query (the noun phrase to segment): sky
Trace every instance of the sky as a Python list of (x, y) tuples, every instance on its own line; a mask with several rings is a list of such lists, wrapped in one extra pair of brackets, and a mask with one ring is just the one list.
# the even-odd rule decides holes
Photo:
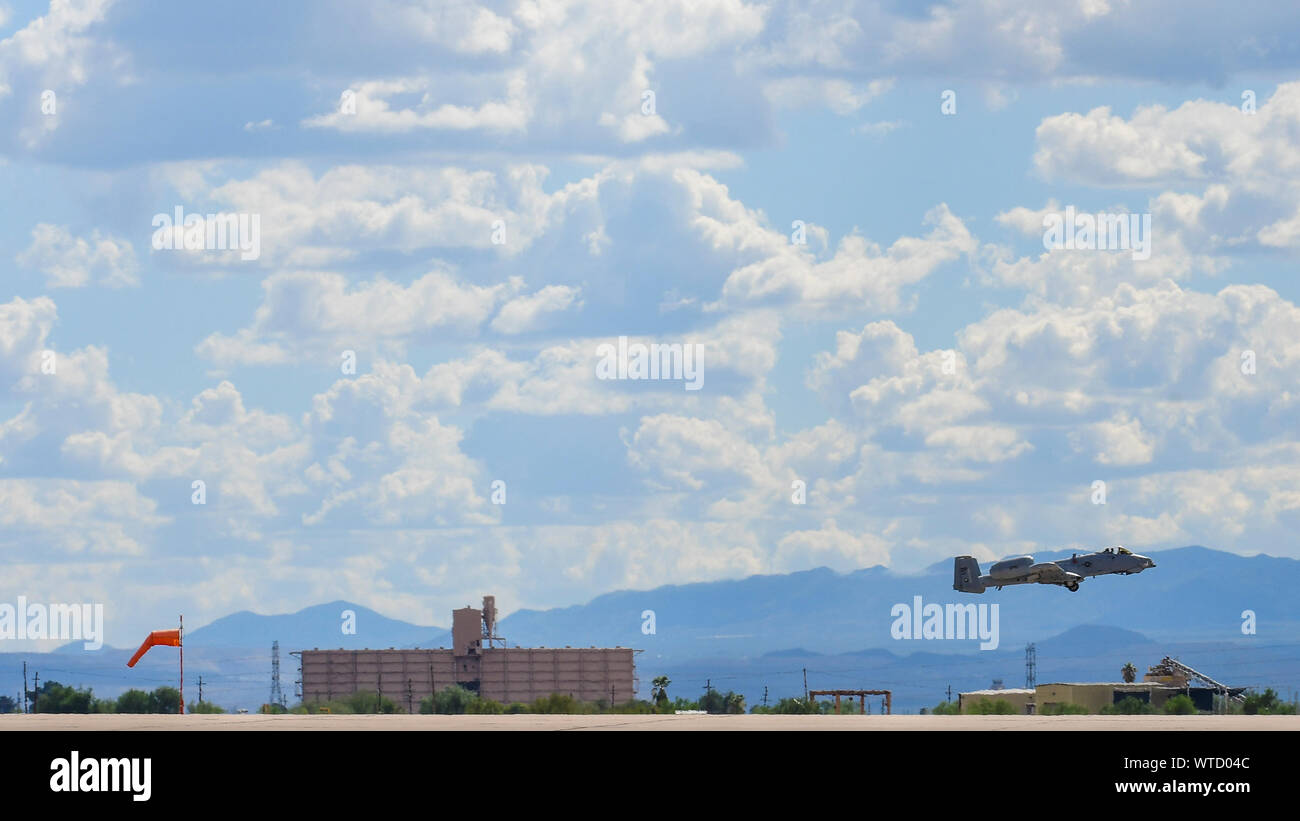
[[(0, 601), (103, 602), (108, 644), (124, 646), (181, 614), (195, 627), (239, 609), (274, 614), (342, 598), (414, 623), (446, 625), (449, 610), (494, 593), (502, 611), (575, 605), (605, 592), (829, 567), (841, 573), (880, 564), (908, 573), (961, 554), (985, 561), (1017, 554), (1122, 544), (1143, 552), (1185, 545), (1300, 558), (1300, 285), (1300, 17), (1278, 3), (1132, 2), (747, 2), (728, 0), (172, 4), (102, 0), (0, 1), (0, 263), (9, 285), (0, 302)], [(1122, 245), (1048, 242), (1047, 226), (1070, 213), (1143, 224)], [(698, 380), (668, 368), (655, 379), (601, 363), (648, 345), (677, 346)], [(244, 246), (219, 243), (218, 226), (242, 225)]]

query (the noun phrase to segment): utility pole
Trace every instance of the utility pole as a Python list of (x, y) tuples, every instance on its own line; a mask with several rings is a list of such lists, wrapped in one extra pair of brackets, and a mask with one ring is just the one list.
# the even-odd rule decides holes
[(23, 702), (23, 712), (25, 715), (28, 711), (28, 700), (27, 677), (27, 662), (24, 660), (23, 667), (23, 676), (24, 680), (22, 700)]
[(808, 698), (807, 673), (806, 666), (803, 670), (804, 693), (805, 697), (806, 702)]
[(34, 676), (33, 690), (32, 697), (32, 711), (33, 713), (37, 712), (38, 701), (39, 697), (39, 673), (35, 671)]
[(201, 674), (198, 678), (198, 689), (199, 693), (198, 698), (198, 703), (201, 704), (203, 703), (203, 680)]
[(413, 697), (412, 692), (412, 680), (408, 677), (406, 692), (408, 705), (408, 714), (412, 713), (412, 701)]
[(764, 687), (763, 706), (766, 707), (768, 702), (768, 688), (766, 684)]
[(946, 701), (951, 702), (952, 691), (951, 684), (948, 684), (946, 691)]

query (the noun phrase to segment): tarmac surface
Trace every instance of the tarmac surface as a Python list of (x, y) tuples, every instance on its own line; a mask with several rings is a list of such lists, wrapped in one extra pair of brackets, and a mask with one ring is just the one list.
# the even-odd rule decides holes
[(603, 730), (626, 731), (936, 731), (959, 730), (988, 731), (1176, 731), (1180, 730), (1269, 731), (1300, 731), (1300, 716), (945, 716), (895, 715), (891, 716), (777, 715), (393, 715), (277, 715), (245, 714), (223, 715), (30, 714), (26, 715), (0, 715), (0, 731), (314, 731), (318, 730), (401, 731), (518, 731)]

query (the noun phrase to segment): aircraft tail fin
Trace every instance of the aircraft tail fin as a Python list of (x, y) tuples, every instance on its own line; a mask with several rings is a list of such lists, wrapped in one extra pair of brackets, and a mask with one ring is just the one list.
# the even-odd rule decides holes
[(983, 593), (985, 588), (980, 581), (981, 574), (978, 562), (973, 556), (959, 556), (954, 559), (954, 580), (953, 589), (961, 592), (974, 593)]

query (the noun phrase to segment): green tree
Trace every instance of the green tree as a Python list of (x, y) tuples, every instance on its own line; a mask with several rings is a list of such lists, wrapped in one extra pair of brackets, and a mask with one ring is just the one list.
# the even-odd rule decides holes
[(704, 710), (711, 714), (717, 714), (725, 712), (726, 708), (725, 696), (717, 690), (709, 689), (699, 701), (698, 709)]
[(1165, 714), (1182, 715), (1196, 714), (1198, 712), (1192, 699), (1187, 694), (1179, 694), (1172, 697), (1165, 702), (1163, 709)]
[(1133, 683), (1136, 679), (1138, 670), (1132, 662), (1127, 662), (1122, 668), (1121, 672), (1123, 681), (1126, 683)]
[(187, 712), (198, 714), (223, 714), (226, 710), (210, 701), (206, 701), (187, 705)]
[(1040, 715), (1052, 716), (1055, 715), (1083, 715), (1091, 713), (1087, 707), (1074, 703), (1061, 703), (1045, 704), (1039, 712)]
[(5, 714), (19, 711), (20, 707), (18, 701), (6, 695), (0, 695), (0, 714)]
[(1005, 699), (998, 699), (991, 701), (986, 698), (980, 698), (972, 707), (968, 712), (980, 715), (1004, 715), (1017, 714), (1013, 705)]
[(726, 695), (724, 700), (725, 704), (725, 712), (728, 714), (745, 714), (745, 700), (743, 695), (729, 691)]
[(584, 714), (597, 712), (595, 705), (581, 702), (567, 694), (553, 693), (547, 696), (537, 699), (531, 704), (530, 712), (537, 714)]
[(179, 714), (180, 706), (180, 691), (176, 688), (161, 685), (149, 694), (149, 713)]
[(935, 706), (931, 712), (936, 715), (956, 715), (960, 714), (960, 701), (944, 701)]
[(28, 692), (29, 700), (34, 706), (33, 712), (44, 713), (79, 713), (86, 714), (94, 711), (95, 700), (91, 689), (78, 689), (63, 685), (56, 681), (51, 680), (45, 682), (38, 690)]
[(1242, 705), (1242, 712), (1249, 715), (1283, 715), (1296, 715), (1296, 705), (1282, 701), (1276, 692), (1271, 688), (1266, 688), (1263, 693), (1252, 692), (1247, 695)]
[(431, 697), (427, 697), (421, 701), (420, 710), (421, 714), (465, 714), (470, 703), (477, 698), (477, 694), (457, 685), (453, 685), (442, 689)]
[(505, 705), (497, 701), (480, 697), (472, 700), (466, 707), (466, 714), (489, 715), (499, 715), (505, 713)]
[(1155, 709), (1146, 701), (1130, 695), (1117, 702), (1102, 708), (1100, 713), (1104, 715), (1145, 715), (1155, 713)]
[(401, 706), (395, 701), (374, 691), (359, 691), (344, 699), (343, 703), (355, 714), (393, 714), (405, 712)]
[(666, 708), (669, 706), (667, 688), (671, 682), (668, 676), (664, 675), (660, 675), (652, 680), (652, 687), (651, 696), (656, 705), (662, 708)]
[(150, 712), (151, 700), (148, 692), (134, 688), (127, 690), (120, 695), (116, 701), (116, 712), (130, 714), (141, 714)]

